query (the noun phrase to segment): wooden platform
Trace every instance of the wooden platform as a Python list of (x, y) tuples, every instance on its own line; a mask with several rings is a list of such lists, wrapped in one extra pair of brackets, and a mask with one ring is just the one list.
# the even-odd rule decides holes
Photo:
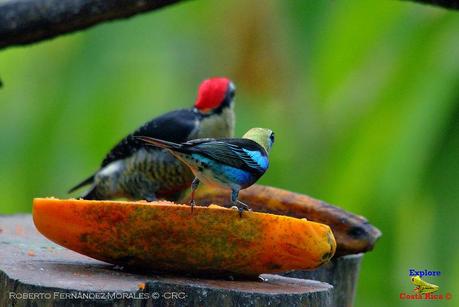
[[(0, 306), (110, 306), (114, 304), (121, 306), (266, 306), (347, 306), (352, 304), (355, 279), (357, 275), (360, 256), (343, 257), (321, 269), (312, 272), (293, 272), (291, 276), (300, 277), (296, 278), (274, 275), (262, 275), (264, 281), (241, 281), (204, 279), (180, 276), (167, 276), (146, 272), (131, 272), (123, 268), (92, 259), (61, 247), (49, 241), (36, 231), (30, 215), (15, 215), (11, 216), (0, 216)], [(336, 288), (325, 282), (301, 279), (307, 275), (338, 284), (332, 277), (339, 278), (349, 286)]]

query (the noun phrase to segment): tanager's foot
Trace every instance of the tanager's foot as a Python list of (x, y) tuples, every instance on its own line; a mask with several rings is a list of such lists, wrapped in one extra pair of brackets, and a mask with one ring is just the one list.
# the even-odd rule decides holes
[(193, 212), (193, 210), (196, 203), (194, 200), (191, 200), (190, 203), (191, 209), (192, 214)]

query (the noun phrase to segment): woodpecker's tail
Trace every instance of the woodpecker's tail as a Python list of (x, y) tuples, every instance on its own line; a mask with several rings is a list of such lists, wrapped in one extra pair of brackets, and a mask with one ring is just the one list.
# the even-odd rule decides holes
[(85, 194), (80, 197), (81, 199), (90, 200), (100, 200), (104, 199), (103, 195), (100, 195), (99, 190), (98, 192), (97, 186), (93, 186), (92, 188), (88, 190)]
[(180, 151), (183, 147), (183, 145), (167, 141), (149, 137), (143, 136), (136, 136), (136, 138), (141, 140), (150, 145), (153, 145), (162, 148), (169, 149), (175, 151)]
[(77, 190), (86, 185), (93, 183), (94, 179), (94, 175), (92, 175), (69, 190), (68, 193), (71, 193)]

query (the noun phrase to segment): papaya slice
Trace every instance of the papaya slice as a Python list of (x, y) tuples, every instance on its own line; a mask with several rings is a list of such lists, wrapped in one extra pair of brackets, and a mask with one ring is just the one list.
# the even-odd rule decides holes
[(328, 261), (335, 253), (336, 243), (331, 229), (326, 225), (301, 219), (256, 212), (244, 212), (242, 219), (236, 210), (213, 205), (209, 207), (195, 206), (192, 213), (190, 206), (161, 201), (151, 203), (143, 202), (79, 200), (74, 199), (62, 200), (51, 198), (36, 198), (33, 202), (33, 219), (37, 228), (44, 236), (60, 245), (93, 258), (114, 264), (126, 266), (144, 268), (149, 270), (197, 274), (256, 276), (262, 273), (275, 273), (298, 269), (313, 269)]

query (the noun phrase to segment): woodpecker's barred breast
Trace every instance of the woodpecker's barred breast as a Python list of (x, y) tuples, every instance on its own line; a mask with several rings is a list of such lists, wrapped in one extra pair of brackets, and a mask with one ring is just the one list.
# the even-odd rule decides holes
[(95, 175), (95, 184), (99, 198), (114, 197), (139, 198), (149, 200), (153, 200), (157, 198), (177, 199), (181, 196), (181, 192), (188, 188), (193, 178), (193, 174), (188, 167), (178, 160), (165, 150), (152, 147), (149, 149), (141, 149), (136, 152), (130, 157), (120, 161), (116, 161), (109, 164)]

